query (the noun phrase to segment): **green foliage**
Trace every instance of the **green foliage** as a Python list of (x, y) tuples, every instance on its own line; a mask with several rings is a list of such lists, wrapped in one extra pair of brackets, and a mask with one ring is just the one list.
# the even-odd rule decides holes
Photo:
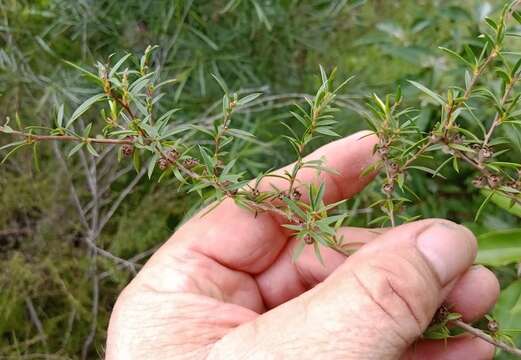
[[(138, 264), (188, 216), (206, 203), (232, 196), (238, 204), (254, 211), (275, 211), (288, 219), (286, 226), (301, 240), (294, 255), (310, 244), (319, 256), (321, 245), (346, 253), (352, 252), (334, 234), (339, 225), (395, 225), (422, 217), (443, 217), (465, 223), (481, 234), (479, 261), (513, 275), (521, 258), (518, 211), (520, 144), (518, 92), (519, 68), (518, 13), (502, 9), (503, 2), (461, 1), (428, 2), (312, 1), (155, 1), (97, 2), (11, 0), (0, 3), (3, 16), (0, 58), (0, 115), (12, 120), (0, 128), (0, 149), (5, 161), (0, 170), (0, 261), (3, 266), (1, 308), (5, 308), (0, 345), (0, 356), (21, 356), (44, 352), (60, 358), (94, 357), (102, 350), (107, 318), (113, 300), (134, 271), (125, 258)], [(382, 140), (377, 149), (383, 159), (370, 170), (381, 170), (381, 177), (354, 201), (326, 206), (322, 200), (324, 186), (303, 188), (294, 179), (304, 167), (327, 172), (322, 161), (304, 161), (304, 155), (333, 137), (364, 127), (362, 116)], [(295, 167), (279, 177), (289, 182), (289, 191), (258, 189), (270, 170), (295, 159)], [(506, 311), (516, 307), (504, 299), (517, 282), (511, 284), (494, 313), (502, 327)], [(351, 73), (358, 76), (343, 87), (318, 64), (329, 70), (338, 64), (337, 77), (346, 80)], [(430, 335), (448, 337), (446, 318)], [(99, 278), (99, 308), (94, 316), (94, 282)], [(43, 145), (45, 140), (66, 140), (64, 145)], [(87, 341), (94, 325), (94, 346)], [(30, 160), (40, 159), (40, 173)], [(59, 153), (71, 155), (60, 161)], [(98, 235), (91, 239), (88, 229)], [(91, 222), (99, 216), (101, 224)]]
[(479, 251), (476, 261), (478, 263), (490, 266), (502, 266), (514, 263), (521, 258), (521, 248), (520, 244), (521, 234), (521, 229), (507, 229), (509, 230), (495, 231), (483, 234), (478, 237)]
[[(521, 321), (521, 281), (517, 280), (508, 286), (501, 294), (498, 302), (493, 312), (494, 317), (500, 325), (500, 329), (502, 334), (507, 337), (508, 340), (519, 346), (521, 345), (521, 333), (519, 330), (519, 324)], [(502, 352), (498, 358), (499, 359), (515, 359), (515, 357), (509, 354)]]

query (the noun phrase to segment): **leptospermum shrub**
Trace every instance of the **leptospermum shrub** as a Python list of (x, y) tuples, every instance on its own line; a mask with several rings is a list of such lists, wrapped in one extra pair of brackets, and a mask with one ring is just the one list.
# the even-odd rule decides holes
[[(215, 206), (228, 197), (238, 205), (254, 213), (265, 212), (277, 213), (286, 219), (285, 227), (291, 230), (299, 241), (294, 250), (295, 259), (307, 245), (313, 247), (319, 260), (322, 246), (348, 255), (357, 250), (336, 235), (337, 229), (344, 224), (347, 214), (339, 208), (345, 201), (326, 205), (323, 200), (325, 184), (305, 186), (296, 180), (301, 169), (311, 168), (321, 172), (334, 172), (321, 160), (304, 160), (310, 146), (317, 138), (336, 138), (335, 98), (352, 80), (336, 81), (334, 69), (330, 74), (320, 67), (321, 85), (315, 95), (293, 109), (292, 114), (299, 127), (286, 125), (288, 132), (283, 137), (295, 151), (295, 165), (284, 174), (274, 175), (268, 171), (260, 173), (253, 181), (236, 166), (239, 159), (230, 156), (230, 149), (238, 143), (257, 143), (255, 136), (234, 122), (234, 112), (262, 99), (262, 93), (238, 94), (231, 91), (219, 75), (213, 76), (224, 92), (221, 114), (210, 124), (182, 123), (176, 120), (176, 113), (182, 109), (163, 110), (162, 97), (175, 83), (175, 79), (162, 79), (160, 70), (154, 67), (153, 58), (154, 47), (148, 47), (141, 58), (134, 58), (131, 54), (96, 65), (96, 72), (77, 67), (99, 90), (69, 114), (63, 106), (57, 109), (53, 126), (23, 126), (23, 119), (16, 117), (0, 126), (0, 134), (12, 140), (0, 148), (4, 161), (17, 151), (31, 147), (37, 164), (39, 144), (49, 141), (64, 143), (62, 148), (70, 158), (83, 151), (98, 158), (106, 146), (117, 147), (121, 162), (131, 161), (138, 172), (145, 171), (151, 181), (161, 181), (168, 176), (177, 179), (180, 191), (198, 193), (205, 203)], [(440, 117), (432, 127), (422, 132), (418, 126), (419, 109), (413, 106), (415, 99), (405, 99), (399, 87), (395, 93), (386, 96), (375, 94), (370, 98), (364, 115), (371, 130), (378, 135), (379, 142), (374, 150), (380, 159), (366, 169), (366, 173), (378, 172), (382, 195), (370, 206), (381, 214), (368, 225), (393, 226), (417, 219), (417, 215), (408, 213), (407, 207), (420, 201), (409, 184), (421, 172), (426, 176), (444, 178), (444, 172), (470, 170), (475, 174), (467, 180), (468, 186), (479, 188), (483, 195), (483, 202), (475, 214), (477, 219), (490, 201), (515, 215), (521, 213), (521, 163), (512, 158), (510, 151), (514, 145), (501, 134), (513, 127), (521, 125), (520, 93), (517, 86), (521, 78), (521, 54), (509, 50), (509, 45), (520, 36), (511, 25), (521, 22), (521, 12), (514, 10), (520, 1), (514, 1), (505, 6), (498, 20), (485, 19), (489, 29), (459, 52), (444, 48), (440, 49), (465, 67), (461, 84), (455, 84), (441, 94), (413, 80), (409, 82), (423, 100), (438, 104)], [(506, 351), (519, 355), (519, 351), (513, 346), (507, 329), (503, 330), (494, 318), (487, 317), (484, 329), (472, 328), (446, 307), (442, 307), (424, 336), (432, 338), (447, 338), (452, 334), (447, 325), (452, 322), (464, 330), (484, 338)], [(287, 181), (286, 190), (275, 188), (262, 192), (258, 186), (261, 180), (276, 176)], [(99, 121), (86, 123), (86, 115), (99, 111)], [(304, 191), (309, 201), (302, 201)]]

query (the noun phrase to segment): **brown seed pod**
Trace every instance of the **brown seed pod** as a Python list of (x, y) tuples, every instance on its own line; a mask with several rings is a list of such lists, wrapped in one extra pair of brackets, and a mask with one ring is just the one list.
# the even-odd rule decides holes
[(387, 183), (382, 186), (382, 192), (384, 192), (386, 194), (391, 194), (394, 190), (394, 185), (391, 183)]
[(487, 179), (483, 176), (479, 176), (475, 178), (472, 181), (473, 186), (477, 188), (482, 188), (486, 186), (487, 184)]
[(454, 135), (451, 142), (455, 144), (463, 144), (465, 139), (465, 137), (461, 134), (458, 133)]
[(493, 157), (493, 152), (491, 148), (485, 146), (480, 149), (478, 154), (478, 158), (480, 162), (487, 160), (488, 160)]
[(491, 188), (495, 188), (501, 185), (502, 181), (502, 178), (498, 175), (493, 174), (493, 175), (488, 176), (487, 179), (488, 184)]
[(260, 191), (259, 190), (255, 188), (256, 189), (252, 189), (251, 193), (252, 197), (256, 198), (260, 195)]
[(505, 185), (507, 186), (514, 189), (518, 190), (521, 189), (521, 181), (519, 180), (517, 181), (510, 181)]
[(159, 167), (161, 171), (163, 171), (167, 169), (170, 165), (171, 164), (167, 159), (162, 157), (162, 158), (159, 159), (158, 164)]
[(309, 245), (313, 244), (316, 241), (309, 235), (305, 235), (303, 239), (306, 244)]
[(134, 151), (134, 146), (130, 144), (123, 144), (121, 148), (122, 154), (127, 157), (129, 157), (133, 155)]
[(392, 161), (389, 165), (389, 170), (392, 176), (396, 174), (400, 171), (400, 167), (397, 163), (393, 162)]
[(385, 158), (388, 155), (389, 151), (389, 147), (386, 145), (381, 145), (377, 147), (377, 151), (380, 156)]
[(293, 190), (291, 198), (294, 200), (299, 201), (301, 199), (302, 195), (298, 190)]
[(199, 164), (199, 162), (197, 159), (193, 158), (188, 158), (184, 160), (183, 161), (183, 166), (187, 168), (187, 169), (191, 169)]
[(165, 155), (166, 159), (171, 163), (175, 163), (178, 160), (179, 156), (179, 152), (175, 149), (171, 149), (167, 151)]
[(431, 322), (431, 324), (441, 324), (446, 322), (448, 317), (450, 313), (449, 309), (447, 305), (444, 304), (439, 307), (434, 316)]
[(487, 327), (490, 332), (495, 333), (499, 331), (499, 324), (495, 319), (494, 321), (493, 319), (488, 321)]

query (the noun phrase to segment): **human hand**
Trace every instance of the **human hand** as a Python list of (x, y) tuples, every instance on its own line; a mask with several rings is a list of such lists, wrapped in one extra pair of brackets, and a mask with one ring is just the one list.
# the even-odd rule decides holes
[[(228, 199), (206, 215), (197, 215), (181, 227), (153, 256), (119, 297), (113, 311), (109, 326), (106, 358), (111, 359), (344, 359), (490, 359), (493, 355), (493, 346), (479, 339), (464, 336), (443, 341), (419, 340), (440, 304), (447, 303), (468, 322), (483, 316), (495, 302), (499, 292), (498, 282), (492, 273), (483, 267), (472, 267), (476, 252), (476, 241), (471, 232), (451, 222), (433, 219), (406, 224), (389, 230), (375, 229), (344, 228), (339, 231), (349, 241), (364, 242), (364, 246), (348, 259), (329, 249), (322, 250), (325, 266), (320, 264), (311, 248), (306, 248), (297, 261), (292, 263), (291, 254), (296, 241), (281, 226), (284, 221), (269, 213), (253, 214), (236, 206), (232, 200)], [(326, 182), (325, 202), (333, 202), (353, 196), (372, 179), (359, 175), (372, 161), (376, 137), (359, 133), (326, 145), (309, 156), (313, 158), (325, 157), (328, 167), (336, 169), (339, 175), (316, 173), (311, 169), (301, 170), (299, 183)], [(272, 179), (271, 184), (284, 188), (284, 180)], [(263, 189), (270, 189), (270, 184), (264, 182)]]

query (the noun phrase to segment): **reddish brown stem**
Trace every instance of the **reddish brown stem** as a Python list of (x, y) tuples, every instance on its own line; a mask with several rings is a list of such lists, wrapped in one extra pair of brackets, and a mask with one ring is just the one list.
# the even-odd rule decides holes
[(3, 133), (7, 135), (22, 137), (26, 138), (28, 142), (41, 141), (53, 141), (76, 142), (82, 142), (104, 144), (117, 144), (121, 145), (128, 144), (132, 145), (135, 141), (131, 139), (119, 139), (97, 138), (86, 138), (70, 135), (39, 135), (26, 133), (18, 131), (7, 131), (0, 127), (0, 133)]
[(490, 335), (479, 329), (475, 328), (461, 320), (455, 320), (450, 322), (460, 328), (466, 332), (475, 336), (487, 342), (504, 351), (514, 355), (521, 358), (521, 349), (516, 348), (504, 342), (494, 338)]

